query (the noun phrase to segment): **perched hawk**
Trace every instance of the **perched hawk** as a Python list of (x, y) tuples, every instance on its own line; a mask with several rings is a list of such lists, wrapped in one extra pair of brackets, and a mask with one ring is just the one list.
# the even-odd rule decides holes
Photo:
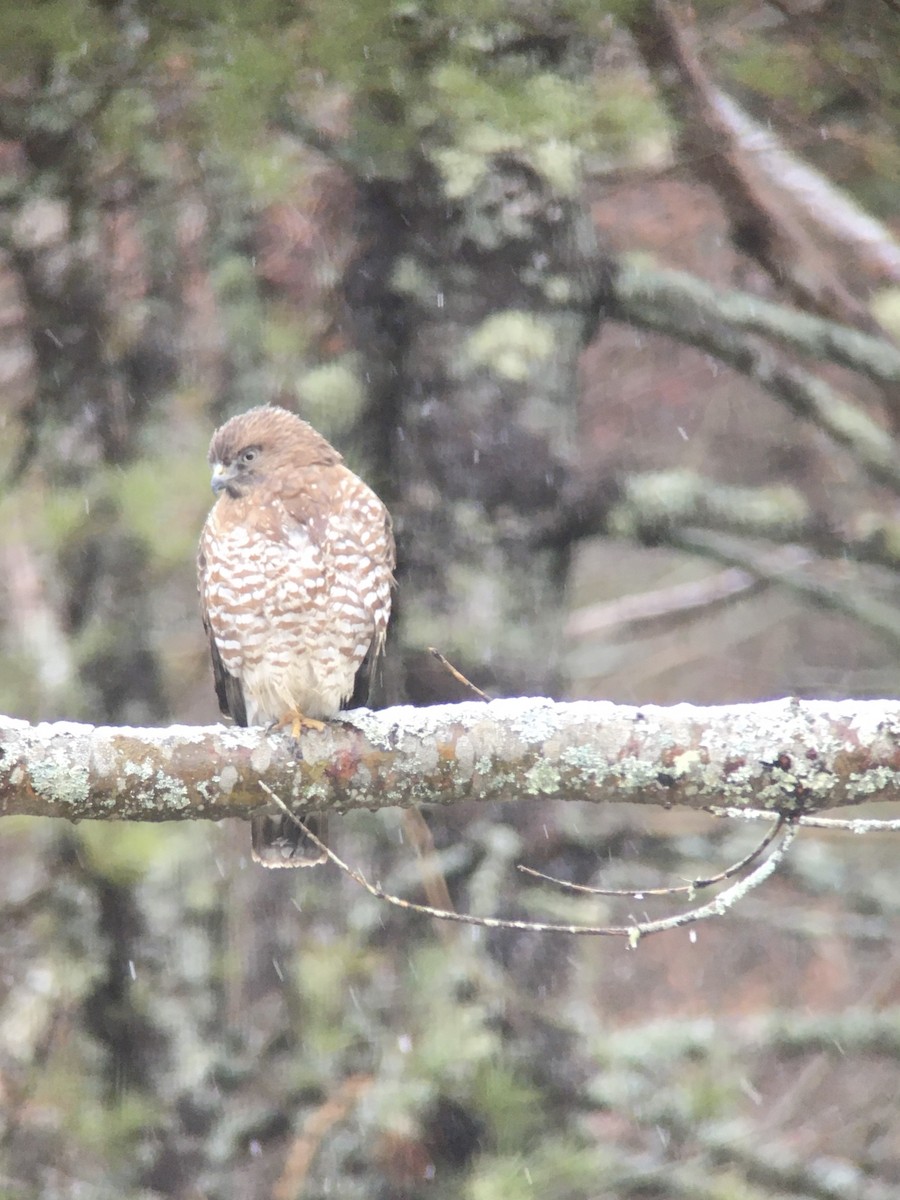
[[(240, 725), (277, 723), (298, 730), (335, 716), (349, 702), (366, 703), (370, 665), (383, 648), (390, 613), (394, 546), (388, 511), (368, 486), (344, 465), (341, 455), (305, 421), (280, 407), (266, 405), (232, 418), (214, 433), (209, 450), (213, 490), (217, 496), (201, 535), (198, 564), (202, 617), (210, 645), (219, 709)], [(255, 860), (269, 867), (307, 866), (324, 860), (316, 846), (301, 849), (302, 834), (286, 817), (253, 816), (252, 845)]]

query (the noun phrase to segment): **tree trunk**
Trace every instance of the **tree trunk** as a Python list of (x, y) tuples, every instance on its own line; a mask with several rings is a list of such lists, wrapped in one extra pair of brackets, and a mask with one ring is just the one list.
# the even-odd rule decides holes
[(568, 561), (566, 549), (535, 549), (529, 532), (556, 510), (578, 456), (578, 355), (594, 324), (590, 314), (598, 271), (597, 251), (589, 216), (580, 202), (559, 194), (523, 160), (485, 158), (483, 182), (462, 199), (450, 194), (450, 183), (420, 159), (408, 181), (368, 185), (362, 198), (363, 242), (368, 248), (351, 271), (348, 290), (371, 392), (362, 441), (376, 451), (376, 476), (394, 517), (400, 556), (394, 644), (400, 649), (404, 678), (391, 674), (389, 696), (420, 702), (459, 695), (452, 680), (423, 651), (434, 644), (477, 683), (499, 695), (558, 695), (563, 682), (559, 650)]

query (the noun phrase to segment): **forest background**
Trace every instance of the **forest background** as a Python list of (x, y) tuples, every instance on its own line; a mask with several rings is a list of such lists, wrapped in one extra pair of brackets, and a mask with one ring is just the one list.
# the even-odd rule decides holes
[[(540, 2), (520, 0), (142, 3), (138, 0), (2, 2), (0, 58), (0, 711), (27, 719), (158, 725), (218, 720), (194, 585), (195, 543), (210, 501), (205, 453), (211, 429), (231, 413), (273, 399), (295, 408), (333, 441), (390, 505), (399, 539), (398, 601), (380, 703), (460, 699), (426, 648), (435, 644), (492, 696), (596, 697), (631, 703), (897, 695), (900, 450), (900, 252), (896, 240), (900, 170), (900, 13), (894, 0)], [(243, 824), (82, 824), (5, 820), (0, 879), (0, 1178), (4, 1195), (54, 1197), (493, 1197), (887, 1200), (900, 1173), (900, 957), (894, 844), (806, 830), (784, 871), (725, 920), (639, 945), (447, 928), (385, 906), (330, 869), (272, 874), (251, 867)], [(460, 909), (562, 919), (614, 920), (624, 905), (523, 884), (516, 862), (582, 883), (652, 886), (704, 874), (747, 851), (755, 834), (697, 814), (540, 803), (430, 811), (430, 862)], [(421, 895), (416, 825), (388, 814), (346, 816), (335, 846), (395, 892)]]

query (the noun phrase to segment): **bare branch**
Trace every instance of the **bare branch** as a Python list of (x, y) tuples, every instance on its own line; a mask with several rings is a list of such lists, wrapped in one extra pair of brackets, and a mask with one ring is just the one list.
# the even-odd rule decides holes
[(668, 625), (698, 617), (747, 598), (768, 585), (747, 572), (736, 568), (728, 568), (697, 580), (634, 593), (610, 600), (589, 604), (573, 610), (566, 624), (566, 635), (571, 638), (595, 637), (599, 634), (618, 633), (650, 625)]
[(712, 103), (725, 125), (732, 129), (736, 143), (753, 161), (771, 185), (788, 193), (795, 205), (832, 238), (839, 242), (864, 263), (870, 275), (882, 282), (900, 282), (900, 246), (883, 223), (877, 220), (818, 171), (788, 150), (772, 130), (758, 123), (730, 97), (714, 88), (711, 93)]
[(283, 802), (273, 790), (261, 784), (272, 800), (341, 871), (375, 898), (402, 909), (448, 922), (492, 929), (516, 930), (525, 932), (618, 937), (626, 937), (633, 949), (643, 937), (673, 930), (724, 914), (769, 877), (782, 862), (796, 834), (796, 825), (781, 818), (773, 834), (767, 837), (751, 857), (755, 858), (781, 832), (781, 840), (769, 856), (752, 872), (715, 897), (708, 904), (655, 920), (634, 921), (626, 926), (605, 926), (543, 922), (492, 916), (480, 916), (413, 902), (389, 893), (379, 885), (372, 883), (337, 855), (299, 818)]
[[(681, 622), (695, 620), (727, 606), (744, 600), (774, 583), (773, 579), (760, 577), (740, 568), (727, 568), (701, 579), (634, 593), (574, 609), (566, 624), (566, 635), (571, 638), (595, 637), (599, 635), (621, 634), (647, 627), (671, 627)], [(789, 545), (760, 556), (760, 563), (776, 577), (785, 569), (800, 569), (811, 561), (811, 554), (797, 546)]]
[[(796, 819), (799, 825), (863, 835), (879, 832), (900, 832), (900, 820), (886, 820), (870, 818), (839, 819), (814, 816), (804, 816)], [(723, 808), (712, 805), (707, 810), (711, 815), (731, 819), (740, 819), (754, 821), (776, 822), (779, 818), (778, 814), (759, 810), (730, 808)]]
[(760, 857), (779, 834), (785, 819), (779, 814), (768, 814), (776, 818), (773, 827), (765, 836), (746, 856), (714, 875), (693, 879), (689, 883), (677, 886), (624, 889), (611, 889), (579, 884), (550, 875), (519, 863), (518, 870), (524, 874), (581, 894), (626, 897), (640, 900), (646, 897), (657, 897), (684, 894), (691, 896), (697, 891), (710, 887), (734, 877), (742, 872)]
[(539, 799), (752, 808), (798, 816), (873, 800), (900, 801), (900, 701), (780, 701), (717, 707), (626, 707), (604, 702), (560, 703), (534, 698), (348, 713), (321, 731), (305, 731), (297, 751), (290, 737), (257, 729), (175, 726), (165, 729), (105, 728), (65, 723), (36, 725), (0, 717), (0, 812), (71, 818), (162, 820), (248, 816), (266, 803), (262, 782), (304, 811)]

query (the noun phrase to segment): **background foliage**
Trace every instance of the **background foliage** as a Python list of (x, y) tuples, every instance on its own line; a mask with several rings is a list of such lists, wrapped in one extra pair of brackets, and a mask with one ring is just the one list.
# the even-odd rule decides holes
[[(276, 398), (306, 414), (376, 486), (394, 511), (400, 547), (398, 611), (382, 700), (456, 698), (422, 651), (435, 643), (494, 694), (545, 693), (643, 702), (748, 700), (776, 694), (867, 695), (897, 691), (897, 481), (892, 475), (899, 375), (870, 366), (897, 328), (898, 20), (892, 0), (720, 3), (340, 0), (171, 3), (6, 0), (0, 7), (0, 472), (0, 708), (19, 717), (125, 723), (217, 720), (195, 597), (193, 549), (209, 500), (204, 450), (215, 423), (249, 405)], [(244, 828), (54, 825), (4, 824), (0, 1004), (2, 1189), (11, 1196), (542, 1197), (888, 1197), (898, 1172), (898, 958), (891, 846), (825, 836), (803, 838), (790, 871), (721, 926), (627, 949), (439, 928), (388, 909), (324, 870), (284, 880), (250, 868)], [(345, 819), (338, 849), (392, 889), (418, 894), (443, 874), (455, 903), (470, 910), (605, 920), (610, 908), (517, 884), (515, 862), (610, 887), (701, 874), (744, 851), (752, 835), (686, 815), (534, 809), (514, 821), (499, 807), (435, 814), (424, 867), (409, 847), (421, 833), (398, 815)], [(745, 326), (656, 291), (661, 266), (782, 306), (770, 329)], [(801, 310), (868, 337), (859, 368), (784, 333)], [(625, 289), (635, 266), (647, 270), (649, 305)], [(724, 93), (752, 132), (728, 123)]]

